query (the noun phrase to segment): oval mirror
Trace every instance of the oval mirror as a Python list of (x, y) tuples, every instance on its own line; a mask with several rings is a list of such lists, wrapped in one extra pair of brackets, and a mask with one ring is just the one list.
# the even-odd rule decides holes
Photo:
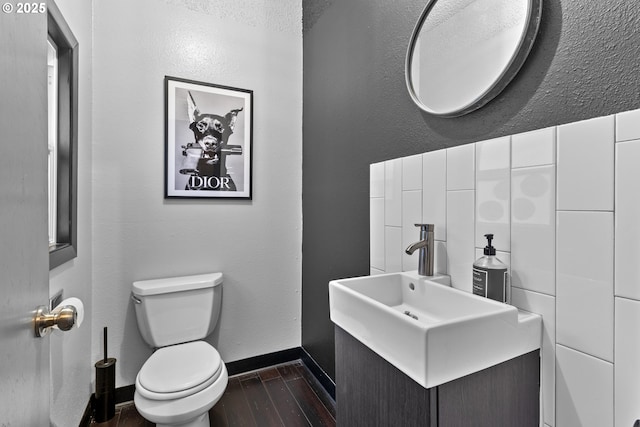
[(405, 72), (407, 87), (414, 102), (423, 110), (436, 116), (451, 117), (463, 115), (479, 108), (500, 93), (516, 74), (524, 62), (533, 44), (539, 25), (543, 0), (430, 0), (416, 24), (407, 53)]

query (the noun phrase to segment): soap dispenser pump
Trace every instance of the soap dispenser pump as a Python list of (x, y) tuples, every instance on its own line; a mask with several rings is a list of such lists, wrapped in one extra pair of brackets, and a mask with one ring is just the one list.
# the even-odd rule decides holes
[(502, 302), (508, 302), (508, 273), (507, 266), (496, 257), (496, 251), (492, 244), (493, 234), (485, 234), (488, 243), (484, 250), (484, 256), (475, 261), (473, 265), (473, 294), (478, 295)]

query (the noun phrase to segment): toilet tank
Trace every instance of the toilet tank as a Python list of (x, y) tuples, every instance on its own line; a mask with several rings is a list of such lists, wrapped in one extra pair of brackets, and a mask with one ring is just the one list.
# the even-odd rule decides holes
[(222, 286), (222, 273), (206, 274), (138, 281), (134, 282), (132, 286), (132, 298), (134, 303), (138, 327), (144, 340), (152, 347), (156, 348), (176, 344), (203, 339), (211, 333), (215, 327), (220, 314)]

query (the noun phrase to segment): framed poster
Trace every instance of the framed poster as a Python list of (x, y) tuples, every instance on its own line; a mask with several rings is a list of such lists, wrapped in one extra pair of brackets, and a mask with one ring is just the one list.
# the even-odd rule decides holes
[(252, 115), (253, 91), (172, 77), (165, 76), (165, 198), (221, 198), (252, 199)]

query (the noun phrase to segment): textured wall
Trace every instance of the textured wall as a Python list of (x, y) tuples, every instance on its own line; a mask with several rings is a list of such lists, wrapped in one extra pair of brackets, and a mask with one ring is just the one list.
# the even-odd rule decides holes
[(58, 267), (50, 272), (49, 292), (51, 296), (61, 289), (64, 289), (64, 297), (78, 297), (83, 301), (86, 313), (84, 323), (80, 328), (64, 333), (56, 330), (51, 336), (51, 426), (65, 426), (78, 425), (90, 396), (95, 391), (92, 382), (94, 360), (91, 356), (92, 300), (92, 220), (91, 216), (92, 188), (92, 168), (91, 161), (92, 155), (92, 15), (93, 9), (92, 2), (77, 2), (73, 0), (55, 0), (79, 43), (78, 150), (78, 257)]
[[(94, 269), (93, 357), (100, 355), (102, 326), (110, 326), (111, 355), (118, 359), (117, 387), (133, 384), (138, 370), (151, 352), (139, 334), (130, 295), (131, 283), (136, 280), (220, 271), (224, 274), (222, 314), (215, 332), (209, 339), (227, 362), (293, 347), (300, 346), (301, 276), (301, 128), (302, 78), (301, 5), (298, 0), (279, 2), (250, 1), (240, 2), (219, 2), (197, 1), (118, 0), (94, 3), (93, 228)], [(163, 199), (164, 168), (164, 98), (163, 79), (166, 75), (254, 90), (253, 157), (253, 201)]]
[(459, 118), (449, 119), (430, 117), (413, 105), (406, 91), (403, 68), (406, 50), (413, 27), (426, 2), (410, 0), (391, 2), (380, 0), (359, 0), (341, 2), (307, 0), (303, 2), (304, 24), (304, 149), (303, 208), (304, 222), (303, 305), (302, 344), (331, 376), (334, 371), (333, 327), (329, 319), (327, 282), (333, 278), (369, 274), (368, 250), (369, 230), (368, 176), (369, 163), (579, 120), (637, 108), (640, 104), (640, 75), (636, 59), (640, 56), (640, 11), (631, 1), (617, 0), (611, 2), (545, 1), (538, 39), (522, 69), (505, 91), (480, 110)]

